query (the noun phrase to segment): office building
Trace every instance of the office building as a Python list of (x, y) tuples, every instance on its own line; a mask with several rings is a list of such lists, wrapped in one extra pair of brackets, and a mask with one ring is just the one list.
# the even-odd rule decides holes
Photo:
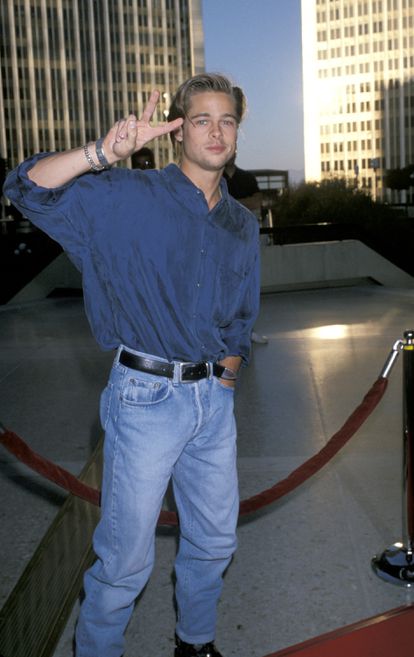
[(304, 104), (305, 174), (308, 181), (340, 176), (354, 181), (359, 187), (370, 190), (373, 197), (397, 201), (406, 200), (406, 194), (385, 190), (384, 177), (387, 170), (402, 168), (414, 163), (414, 0), (302, 0), (302, 25)]
[[(204, 69), (203, 34), (201, 16), (201, 0), (30, 0), (5, 0), (0, 6), (0, 155), (7, 158), (9, 166), (13, 166), (33, 152), (65, 149), (77, 146), (103, 135), (115, 121), (132, 111), (140, 114), (152, 89), (157, 87), (162, 93), (155, 120), (164, 121), (171, 94), (184, 79)], [(153, 144), (157, 165), (162, 166), (173, 158), (170, 141), (165, 137)]]

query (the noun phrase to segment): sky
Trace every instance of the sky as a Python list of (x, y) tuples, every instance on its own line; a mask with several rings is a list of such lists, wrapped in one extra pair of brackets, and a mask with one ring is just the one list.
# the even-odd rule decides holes
[(202, 0), (205, 49), (205, 66), (207, 71), (226, 73), (234, 82), (242, 87), (248, 99), (248, 114), (242, 124), (239, 136), (237, 162), (241, 168), (254, 169), (265, 168), (290, 170), (292, 181), (302, 179), (304, 166), (301, 38), (300, 0)]

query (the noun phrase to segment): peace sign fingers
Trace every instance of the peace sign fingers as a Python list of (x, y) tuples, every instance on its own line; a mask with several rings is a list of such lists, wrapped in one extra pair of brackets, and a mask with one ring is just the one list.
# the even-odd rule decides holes
[(157, 90), (153, 90), (147, 103), (144, 109), (141, 117), (140, 122), (149, 124), (153, 116), (160, 98), (160, 92)]
[(153, 127), (150, 123), (156, 110), (160, 95), (159, 90), (153, 90), (139, 120), (135, 115), (131, 114), (127, 117), (122, 119), (115, 124), (108, 133), (104, 141), (104, 145), (115, 155), (116, 159), (124, 159), (131, 155), (153, 139), (176, 130), (184, 123), (182, 118), (175, 119), (174, 121), (162, 123)]

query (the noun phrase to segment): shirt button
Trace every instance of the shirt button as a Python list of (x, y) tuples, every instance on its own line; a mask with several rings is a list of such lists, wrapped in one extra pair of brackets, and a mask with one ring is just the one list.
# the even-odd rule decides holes
[(205, 253), (205, 249), (201, 249), (200, 253), (203, 254)]
[(200, 287), (201, 285), (201, 283), (199, 282), (197, 282), (197, 287)]

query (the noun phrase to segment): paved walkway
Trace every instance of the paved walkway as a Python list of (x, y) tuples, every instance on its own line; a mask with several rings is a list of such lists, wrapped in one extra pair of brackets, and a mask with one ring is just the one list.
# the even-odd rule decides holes
[[(228, 572), (220, 610), (217, 644), (226, 657), (261, 657), (282, 648), (413, 601), (411, 592), (383, 582), (371, 572), (370, 558), (401, 538), (402, 367), (397, 361), (383, 401), (343, 451), (315, 477), (271, 507), (241, 521), (239, 531), (240, 547)], [(241, 376), (236, 405), (239, 434), (239, 465), (241, 497), (245, 498), (275, 483), (321, 448), (357, 406), (379, 374), (395, 340), (402, 338), (405, 330), (414, 328), (414, 292), (372, 286), (278, 293), (264, 296), (256, 330), (269, 336), (269, 345), (253, 345), (251, 365)], [(97, 412), (99, 396), (113, 355), (100, 352), (92, 340), (83, 312), (81, 299), (51, 299), (18, 307), (0, 306), (0, 421), (27, 441), (33, 449), (78, 474), (101, 434)], [(0, 454), (0, 542), (2, 549), (0, 600), (2, 606), (65, 497), (63, 492), (28, 471), (3, 450)], [(156, 570), (129, 624), (126, 657), (172, 657), (174, 625), (172, 566), (177, 542), (174, 528), (159, 529)], [(55, 653), (55, 657), (70, 657), (76, 608)]]

